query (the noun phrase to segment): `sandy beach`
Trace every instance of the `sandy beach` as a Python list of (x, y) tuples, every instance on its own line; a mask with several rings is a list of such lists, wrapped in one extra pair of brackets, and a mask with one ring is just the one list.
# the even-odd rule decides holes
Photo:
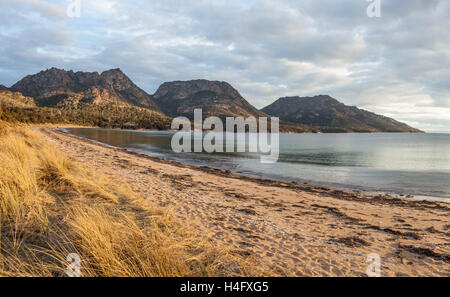
[(37, 131), (73, 160), (109, 177), (125, 181), (152, 204), (166, 207), (178, 219), (180, 224), (194, 224), (201, 234), (215, 245), (228, 248), (244, 256), (256, 255), (260, 266), (272, 270), (275, 276), (365, 276), (368, 265), (367, 256), (375, 253), (381, 257), (381, 276), (450, 276), (450, 205), (443, 202), (413, 201), (385, 196), (369, 196), (354, 192), (348, 192), (304, 184), (290, 183), (254, 178), (207, 167), (197, 167), (138, 154), (103, 145), (67, 134), (55, 127), (35, 127)]

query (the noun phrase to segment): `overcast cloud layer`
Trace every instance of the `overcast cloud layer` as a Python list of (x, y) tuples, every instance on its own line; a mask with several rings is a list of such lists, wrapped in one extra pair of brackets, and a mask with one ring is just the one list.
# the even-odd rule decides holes
[(81, 1), (81, 14), (79, 18), (70, 18), (67, 13), (67, 6), (74, 1), (0, 0), (0, 83), (10, 86), (24, 76), (53, 66), (78, 71), (101, 71), (119, 67), (144, 90), (152, 94), (162, 82), (202, 78), (228, 81), (251, 103), (260, 109), (282, 96), (328, 94), (349, 105), (354, 105), (395, 118), (427, 131), (450, 131), (450, 0), (381, 0), (381, 18), (368, 18), (366, 12), (367, 0), (218, 0), (214, 1), (190, 0), (153, 0), (119, 1), (109, 0)]

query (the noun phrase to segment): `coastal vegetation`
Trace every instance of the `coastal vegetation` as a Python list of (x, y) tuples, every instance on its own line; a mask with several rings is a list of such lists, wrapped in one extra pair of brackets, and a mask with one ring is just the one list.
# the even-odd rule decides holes
[(49, 143), (40, 135), (28, 127), (20, 124), (13, 125), (0, 121), (0, 229), (1, 233), (0, 250), (0, 276), (66, 276), (69, 254), (76, 253), (81, 257), (81, 276), (236, 276), (263, 275), (267, 273), (256, 268), (253, 259), (235, 254), (223, 248), (214, 247), (210, 242), (202, 239), (188, 223), (181, 225), (174, 220), (167, 209), (151, 205), (124, 183), (101, 175), (73, 161)]
[(170, 128), (170, 118), (143, 108), (132, 106), (99, 106), (87, 105), (67, 106), (59, 108), (47, 107), (30, 107), (8, 106), (0, 107), (2, 111), (0, 119), (10, 122), (32, 123), (37, 124), (68, 124), (99, 127), (104, 128), (126, 128), (131, 125), (134, 128), (163, 130)]

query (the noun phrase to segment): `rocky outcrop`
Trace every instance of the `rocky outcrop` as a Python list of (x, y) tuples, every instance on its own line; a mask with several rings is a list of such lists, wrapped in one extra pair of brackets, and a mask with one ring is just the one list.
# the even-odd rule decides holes
[(267, 115), (257, 109), (241, 96), (238, 91), (226, 82), (203, 80), (192, 80), (190, 81), (181, 81), (167, 82), (160, 86), (157, 91), (153, 96), (155, 101), (166, 114), (173, 117), (178, 116), (185, 116), (192, 119), (194, 109), (201, 108), (203, 112), (204, 117), (212, 116), (225, 117), (235, 117), (239, 116), (246, 117), (253, 116), (258, 117)]
[(150, 95), (138, 87), (119, 69), (114, 69), (106, 71), (100, 74), (97, 72), (73, 72), (55, 68), (51, 68), (34, 75), (27, 76), (11, 87), (11, 90), (23, 93), (23, 95), (35, 98), (40, 105), (45, 106), (52, 106), (69, 102), (72, 104), (80, 103), (107, 104), (113, 102), (121, 101), (129, 104), (147, 108), (158, 111), (159, 109), (152, 99)]

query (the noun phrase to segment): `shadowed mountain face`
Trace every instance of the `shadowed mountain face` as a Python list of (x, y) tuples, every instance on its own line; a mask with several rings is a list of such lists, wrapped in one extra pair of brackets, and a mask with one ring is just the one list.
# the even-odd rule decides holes
[(96, 72), (79, 72), (67, 71), (55, 68), (51, 69), (27, 76), (11, 87), (11, 91), (20, 92), (25, 96), (33, 97), (39, 105), (43, 106), (74, 105), (81, 103), (91, 103), (97, 105), (102, 105), (109, 104), (113, 102), (117, 104), (124, 103), (152, 109), (158, 111), (158, 107), (147, 93), (138, 87), (119, 69), (108, 70), (100, 74)]
[(0, 85), (0, 91), (5, 91), (10, 90), (4, 86), (5, 85)]
[(348, 132), (421, 132), (421, 131), (390, 118), (360, 109), (356, 107), (346, 105), (329, 96), (320, 95), (313, 97), (288, 97), (280, 98), (275, 102), (261, 110), (270, 115), (279, 117), (282, 120), (298, 124), (302, 124), (311, 126), (330, 127), (343, 129)]
[(225, 82), (202, 80), (192, 80), (190, 81), (183, 81), (167, 82), (161, 85), (153, 97), (156, 102), (164, 113), (172, 117), (181, 116), (185, 116), (192, 120), (193, 118), (194, 109), (199, 108), (203, 109), (203, 117), (216, 116), (221, 118), (230, 117), (239, 117), (237, 116), (247, 117), (251, 116), (258, 117), (267, 117), (267, 115), (257, 109), (249, 103), (229, 84)]

